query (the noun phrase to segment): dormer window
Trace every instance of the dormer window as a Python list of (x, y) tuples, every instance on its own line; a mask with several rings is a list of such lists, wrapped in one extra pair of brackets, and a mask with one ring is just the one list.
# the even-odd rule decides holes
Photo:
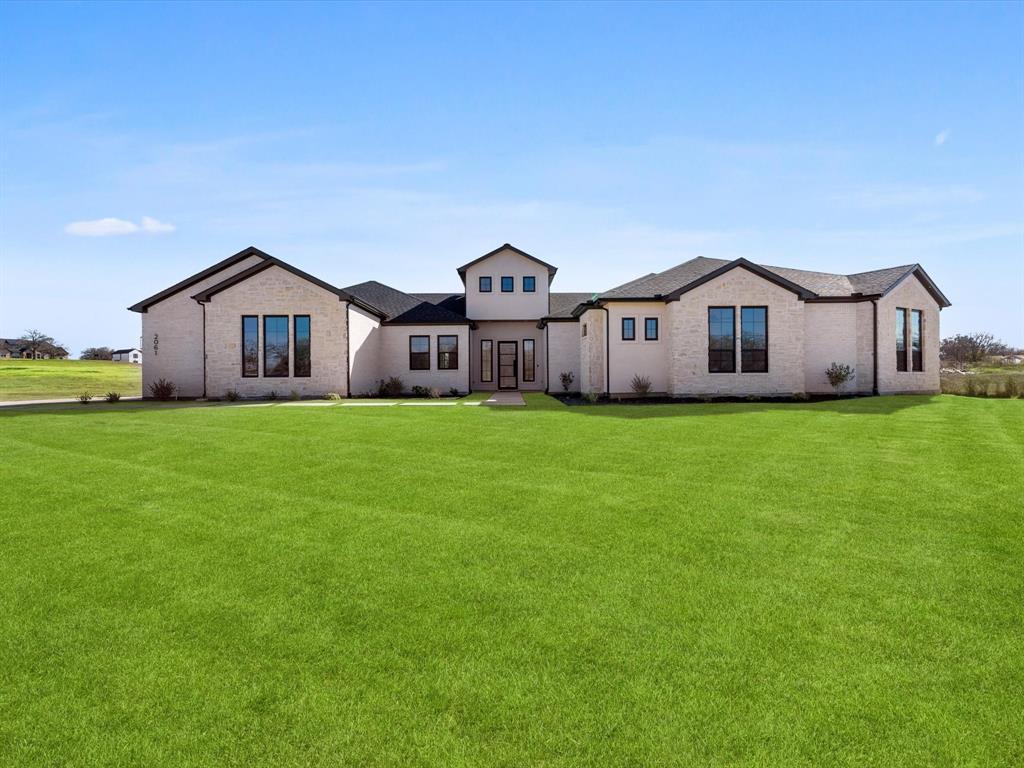
[(489, 276), (479, 276), (479, 292), (484, 293), (488, 293), (492, 291), (492, 278)]
[(501, 292), (506, 293), (510, 293), (514, 291), (514, 277), (510, 276), (501, 276)]
[(523, 292), (528, 293), (532, 293), (536, 291), (536, 280), (535, 276), (523, 276)]

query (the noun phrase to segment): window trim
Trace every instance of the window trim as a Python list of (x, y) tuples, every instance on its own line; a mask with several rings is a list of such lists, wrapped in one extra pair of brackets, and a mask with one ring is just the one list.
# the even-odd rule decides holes
[[(536, 293), (536, 277), (533, 275), (524, 275), (522, 278), (522, 293)], [(532, 281), (532, 287), (527, 288), (527, 280)]]
[[(740, 373), (769, 373), (769, 308), (765, 305), (749, 305), (740, 307)], [(764, 346), (765, 363), (764, 370), (754, 370), (748, 371), (743, 368), (743, 353), (742, 312), (746, 309), (763, 309), (765, 321)]]
[[(259, 315), (241, 315), (241, 358), (242, 378), (259, 378), (260, 372), (260, 324)], [(255, 320), (256, 354), (254, 373), (246, 373), (246, 340), (245, 321), (250, 318)]]
[[(494, 343), (493, 339), (480, 339), (480, 379), (482, 383), (493, 383), (494, 377)], [(486, 370), (484, 368), (484, 344), (489, 345), (489, 364)]]
[[(917, 309), (910, 309), (910, 325), (908, 331), (909, 342), (907, 346), (910, 360), (910, 372), (924, 372), (924, 314), (923, 310)], [(916, 352), (913, 347), (914, 333), (914, 317), (916, 316), (918, 320), (917, 328), (918, 332), (918, 342), (919, 348)]]
[[(515, 280), (513, 276), (500, 276), (500, 289), (502, 293), (514, 293)], [(506, 284), (506, 279), (510, 287), (506, 290), (505, 286)]]
[(908, 372), (909, 332), (909, 310), (904, 307), (896, 307), (896, 314), (898, 319), (901, 315), (903, 319), (902, 332), (903, 349), (901, 361), (901, 353), (899, 347), (899, 336), (896, 337), (896, 345), (895, 349), (896, 357), (896, 372)]
[[(306, 314), (292, 316), (292, 352), (293, 360), (291, 361), (293, 374), (294, 378), (311, 378), (312, 374), (312, 339), (311, 316)], [(298, 373), (298, 320), (303, 317), (307, 322), (307, 327), (309, 350), (309, 361), (308, 359), (309, 372), (304, 374)]]
[[(408, 338), (409, 368), (410, 371), (427, 371), (431, 370), (430, 363), (430, 336), (421, 334), (410, 334)], [(426, 352), (413, 352), (412, 345), (414, 339), (427, 339), (427, 348)], [(420, 355), (425, 355), (426, 363), (426, 367), (418, 366), (413, 366), (413, 354)]]
[(291, 359), (290, 348), (286, 350), (286, 357), (287, 361), (286, 372), (282, 374), (272, 374), (267, 371), (267, 356), (266, 352), (267, 336), (267, 321), (271, 319), (284, 318), (286, 322), (285, 334), (286, 344), (290, 339), (290, 315), (263, 315), (263, 378), (290, 378), (291, 368)]
[[(478, 293), (491, 293), (493, 289), (493, 283), (492, 276), (485, 276), (481, 275), (478, 279)], [(483, 287), (485, 279), (487, 282), (487, 287), (486, 289)]]
[[(658, 317), (644, 317), (644, 341), (658, 341), (660, 334), (660, 322)], [(652, 336), (648, 335), (648, 324), (650, 321), (654, 321), (654, 335)]]
[[(437, 359), (437, 366), (436, 370), (459, 370), (459, 338), (457, 334), (439, 334), (437, 337), (436, 351)], [(455, 339), (454, 352), (444, 353), (454, 357), (454, 366), (450, 365), (442, 366), (441, 357), (442, 353), (441, 346), (441, 339)]]
[[(621, 318), (620, 329), (620, 335), (621, 341), (636, 341), (636, 330), (635, 326), (636, 320), (635, 316), (625, 316)], [(628, 320), (631, 324), (631, 334), (628, 338), (626, 335), (626, 324)]]
[[(727, 306), (718, 305), (714, 306), (708, 306), (707, 316), (708, 330), (708, 372), (711, 374), (734, 374), (737, 372), (736, 359), (736, 317), (735, 306)], [(712, 336), (711, 331), (711, 312), (714, 310), (730, 310), (732, 317), (732, 365), (730, 370), (712, 370), (711, 363), (711, 340)]]
[[(522, 380), (524, 383), (529, 382), (531, 383), (536, 381), (536, 340), (532, 338), (524, 338), (522, 341), (522, 371), (523, 375)], [(532, 365), (527, 368), (526, 361), (527, 354), (526, 351), (527, 343), (529, 343), (531, 350), (530, 354), (532, 358)]]

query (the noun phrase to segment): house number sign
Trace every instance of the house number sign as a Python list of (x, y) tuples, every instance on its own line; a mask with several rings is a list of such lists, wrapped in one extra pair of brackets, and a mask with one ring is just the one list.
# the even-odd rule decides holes
[(153, 346), (154, 356), (158, 356), (159, 336), (155, 333), (153, 336)]

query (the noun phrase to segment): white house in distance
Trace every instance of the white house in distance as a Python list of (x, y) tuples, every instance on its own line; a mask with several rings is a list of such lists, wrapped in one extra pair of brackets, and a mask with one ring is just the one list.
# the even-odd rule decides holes
[(141, 364), (142, 360), (142, 351), (138, 348), (128, 348), (126, 349), (120, 349), (112, 351), (112, 361), (119, 362), (127, 362), (137, 364)]
[(628, 396), (634, 375), (649, 378), (653, 392), (674, 396), (773, 396), (832, 392), (824, 372), (832, 361), (853, 366), (856, 374), (845, 390), (866, 394), (939, 392), (939, 313), (951, 304), (918, 264), (844, 275), (765, 266), (740, 259), (729, 261), (699, 257), (599, 293), (550, 292), (557, 268), (507, 243), (456, 269), (465, 289), (459, 293), (407, 293), (372, 280), (337, 288), (252, 246), (130, 307), (142, 315), (144, 393), (158, 378), (173, 381), (182, 397), (221, 397), (230, 389), (251, 397), (294, 391), (306, 396), (356, 396), (377, 391), (377, 381), (398, 376), (406, 387), (435, 387), (442, 391), (507, 390), (562, 391), (561, 374), (572, 375), (572, 391)]

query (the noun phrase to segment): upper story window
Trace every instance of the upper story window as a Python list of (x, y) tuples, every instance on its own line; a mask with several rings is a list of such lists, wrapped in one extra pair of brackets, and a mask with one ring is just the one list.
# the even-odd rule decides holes
[(907, 371), (907, 319), (908, 310), (904, 308), (897, 308), (895, 329), (896, 337), (896, 370), (904, 372)]
[(741, 307), (741, 372), (768, 372), (767, 307), (760, 307)]
[(491, 276), (479, 276), (479, 292), (483, 293), (487, 293), (492, 292), (492, 280)]
[(509, 293), (514, 291), (514, 277), (510, 276), (501, 276), (501, 292), (505, 293)]
[(426, 335), (411, 335), (409, 338), (409, 366), (410, 370), (430, 370), (430, 337)]
[(311, 334), (310, 315), (296, 315), (293, 319), (294, 377), (311, 377)]
[(259, 373), (258, 348), (258, 316), (242, 316), (242, 377), (258, 377)]
[(536, 280), (535, 276), (523, 276), (522, 287), (523, 292), (528, 293), (532, 293), (536, 291)]
[(709, 339), (708, 343), (709, 367), (709, 373), (735, 373), (735, 312), (734, 307), (708, 307)]
[(923, 314), (921, 310), (911, 310), (910, 342), (912, 371), (923, 371), (923, 340), (922, 336), (923, 324)]
[(645, 335), (644, 337), (646, 341), (656, 341), (659, 337), (659, 322), (658, 318), (645, 318)]
[(621, 321), (621, 337), (623, 341), (631, 341), (635, 340), (635, 318), (631, 317), (623, 317)]
[(438, 335), (437, 340), (438, 370), (458, 370), (458, 337), (455, 335)]
[(289, 373), (289, 357), (288, 316), (272, 316), (266, 315), (264, 319), (264, 377), (287, 377)]

